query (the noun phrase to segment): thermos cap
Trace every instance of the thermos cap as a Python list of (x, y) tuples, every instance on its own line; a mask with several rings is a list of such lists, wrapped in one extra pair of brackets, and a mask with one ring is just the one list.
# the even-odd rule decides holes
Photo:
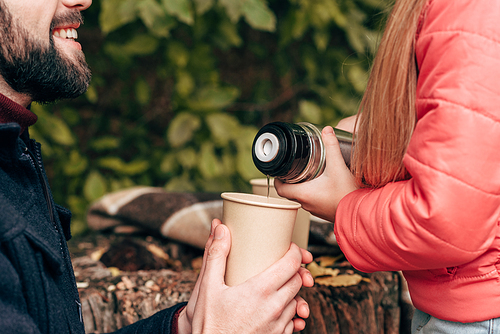
[(267, 132), (260, 135), (256, 140), (254, 146), (254, 153), (256, 158), (260, 161), (265, 162), (269, 162), (273, 160), (277, 155), (280, 147), (279, 142), (277, 136), (271, 133)]

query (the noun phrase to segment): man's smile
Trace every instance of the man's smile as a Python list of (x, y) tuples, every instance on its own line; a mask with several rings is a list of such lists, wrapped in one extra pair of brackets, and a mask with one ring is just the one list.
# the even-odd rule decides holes
[(72, 28), (56, 28), (58, 29), (54, 29), (53, 34), (54, 36), (63, 38), (76, 40), (78, 37), (78, 35), (76, 29)]
[(80, 43), (76, 42), (77, 37), (78, 39), (78, 34), (76, 29), (79, 27), (79, 24), (75, 24), (70, 26), (64, 27), (57, 27), (52, 30), (52, 33), (55, 38), (55, 40), (60, 40), (58, 41), (64, 40), (65, 44), (66, 43), (70, 42), (72, 46), (80, 50), (81, 50), (81, 46)]

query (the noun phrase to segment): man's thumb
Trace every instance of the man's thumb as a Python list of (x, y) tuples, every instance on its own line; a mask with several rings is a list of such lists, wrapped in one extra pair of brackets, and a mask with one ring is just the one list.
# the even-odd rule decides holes
[(214, 238), (208, 250), (203, 282), (208, 282), (212, 284), (216, 282), (224, 283), (224, 278), (227, 259), (231, 245), (231, 241), (229, 229), (225, 225), (221, 224), (216, 227), (214, 234)]

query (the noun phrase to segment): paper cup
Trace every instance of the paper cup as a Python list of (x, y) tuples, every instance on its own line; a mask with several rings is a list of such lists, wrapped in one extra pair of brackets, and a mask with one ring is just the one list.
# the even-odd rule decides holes
[[(311, 216), (309, 212), (301, 208), (298, 211), (294, 229), (292, 239), (293, 242), (303, 249), (307, 249), (308, 245), (310, 222)], [(267, 178), (251, 179), (250, 183), (252, 186), (252, 193), (260, 195), (267, 196), (268, 187), (267, 186)], [(274, 186), (274, 179), (270, 179), (269, 196), (276, 198), (283, 198), (278, 195)]]
[(291, 201), (252, 194), (236, 193), (222, 193), (223, 203), (223, 216), (222, 221), (228, 228), (231, 234), (232, 243), (226, 266), (225, 283), (230, 286), (235, 286), (262, 272), (281, 258), (289, 249), (296, 217), (300, 204)]

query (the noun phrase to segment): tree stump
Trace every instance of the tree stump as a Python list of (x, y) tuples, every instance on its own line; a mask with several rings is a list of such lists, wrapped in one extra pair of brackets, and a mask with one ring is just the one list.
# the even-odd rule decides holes
[(92, 260), (88, 257), (74, 258), (75, 275), (82, 305), (82, 310), (86, 333), (106, 333), (114, 331), (139, 320), (150, 316), (158, 311), (188, 300), (194, 287), (198, 274), (195, 270), (185, 270), (178, 272), (169, 269), (155, 270), (143, 270), (132, 272), (116, 272), (112, 269), (106, 268), (101, 262)]
[[(86, 256), (74, 259), (75, 274), (81, 298), (86, 333), (104, 333), (111, 332), (149, 316), (160, 310), (188, 300), (198, 275), (197, 270), (184, 270), (177, 272), (169, 269), (153, 270), (143, 270), (132, 272), (115, 272), (101, 263)], [(399, 296), (399, 275), (388, 271), (365, 275), (370, 281), (347, 287), (331, 287), (317, 284), (311, 288), (303, 288), (299, 293), (309, 304), (311, 313), (303, 334), (399, 334), (400, 315)]]
[(399, 277), (397, 273), (389, 272), (378, 272), (366, 275), (371, 282), (362, 282), (356, 285), (345, 287), (331, 287), (317, 284), (311, 288), (303, 288), (299, 294), (308, 302), (310, 309), (310, 316), (306, 321), (306, 329), (300, 333), (308, 334), (400, 334)]

